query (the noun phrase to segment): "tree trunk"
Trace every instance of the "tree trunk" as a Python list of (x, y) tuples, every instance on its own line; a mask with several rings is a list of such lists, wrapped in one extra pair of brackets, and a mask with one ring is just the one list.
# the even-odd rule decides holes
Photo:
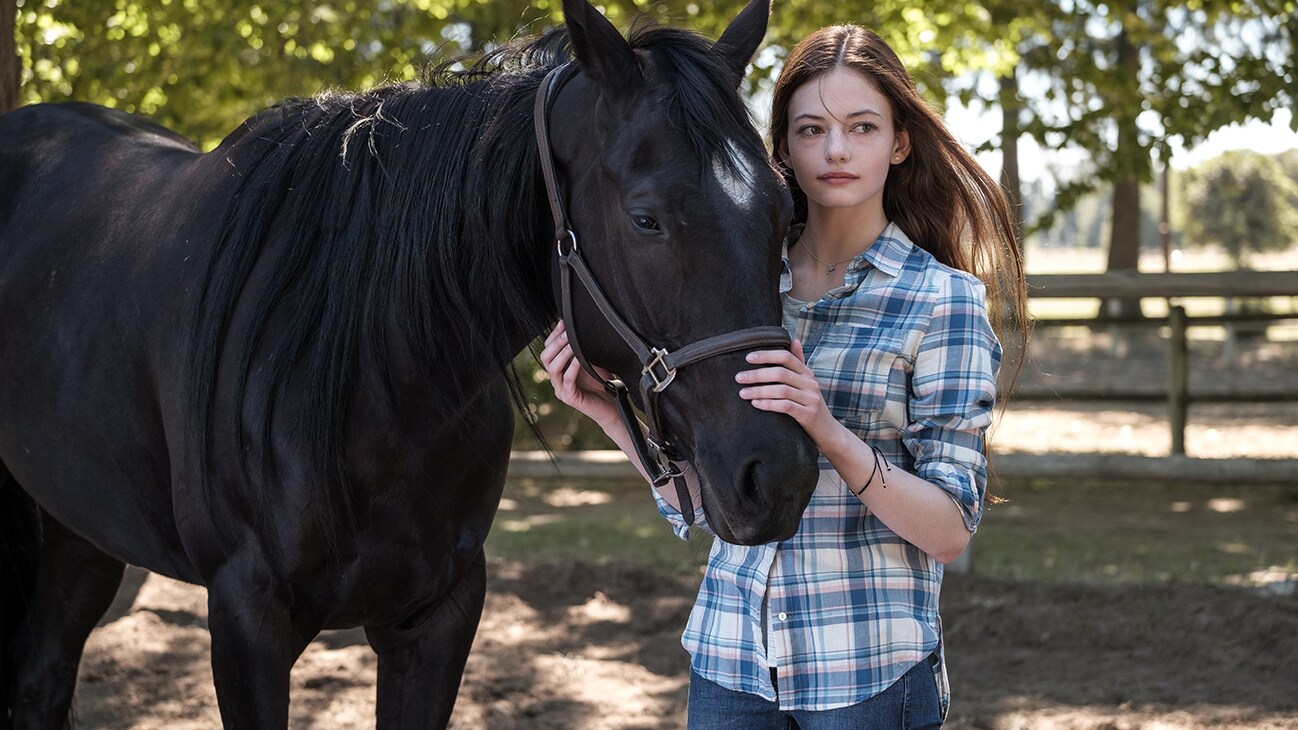
[(15, 26), (17, 14), (16, 0), (0, 0), (0, 114), (18, 106), (18, 96), (20, 77), (20, 66), (15, 43)]
[[(1120, 161), (1120, 175), (1114, 184), (1107, 268), (1109, 272), (1138, 269), (1140, 252), (1140, 172), (1149, 165), (1147, 158), (1142, 168), (1140, 155), (1147, 154), (1140, 146), (1136, 117), (1140, 108), (1140, 95), (1137, 87), (1116, 95), (1113, 109), (1117, 130), (1117, 144), (1114, 157)], [(1139, 61), (1138, 52), (1124, 31), (1118, 34), (1116, 71), (1127, 84), (1136, 85)], [(1106, 299), (1100, 313), (1101, 318), (1137, 318), (1141, 316), (1140, 299)]]
[(1001, 183), (1006, 192), (1013, 212), (1015, 228), (1014, 235), (1021, 255), (1023, 251), (1023, 229), (1022, 190), (1019, 163), (1018, 141), (1022, 133), (1020, 123), (1021, 104), (1018, 97), (1016, 70), (1011, 70), (1010, 74), (999, 79), (1000, 87), (999, 99), (1003, 120), (1003, 127), (1001, 143), (1003, 160), (1001, 178)]
[[(1140, 228), (1139, 181), (1134, 177), (1125, 177), (1115, 183), (1112, 201), (1112, 215), (1107, 266), (1109, 272), (1138, 269), (1140, 248)], [(1142, 317), (1139, 298), (1106, 299), (1100, 317), (1104, 318), (1125, 319)]]

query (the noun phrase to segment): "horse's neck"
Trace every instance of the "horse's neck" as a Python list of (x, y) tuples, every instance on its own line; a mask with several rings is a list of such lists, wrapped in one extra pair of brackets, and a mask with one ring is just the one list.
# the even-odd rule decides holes
[[(444, 330), (436, 342), (428, 343), (412, 342), (401, 333), (401, 307), (393, 307), (383, 328), (373, 330), (375, 337), (382, 336), (384, 340), (368, 343), (362, 350), (362, 367), (384, 375), (391, 387), (393, 399), (423, 409), (430, 402), (442, 407), (467, 397), (487, 383), (498, 379), (509, 362), (541, 333), (537, 312), (547, 312), (552, 306), (544, 303), (551, 294), (547, 292), (534, 292), (539, 302), (533, 312), (511, 313), (492, 312), (491, 321), (463, 319), (456, 315), (440, 317), (440, 325)], [(483, 302), (499, 299), (501, 292), (483, 291), (479, 297)]]
[[(441, 223), (426, 222), (405, 232), (437, 238), (428, 254), (427, 270), (410, 274), (416, 278), (395, 290), (402, 293), (390, 300), (375, 331), (387, 341), (372, 343), (388, 353), (389, 381), (415, 393), (449, 385), (470, 390), (486, 378), (492, 378), (552, 320), (554, 306), (549, 288), (549, 245), (535, 246), (535, 217), (545, 210), (544, 188), (517, 177), (536, 148), (518, 143), (517, 130), (532, 130), (530, 118), (509, 118), (507, 142), (492, 139), (458, 140), (463, 153), (442, 158), (444, 175), (428, 176), (418, 160), (402, 159), (409, 164), (394, 166), (397, 175), (409, 175), (403, 199), (383, 201), (395, 209), (373, 212), (376, 220), (418, 220), (411, 208), (423, 201), (439, 201), (430, 213)], [(449, 118), (464, 113), (476, 121), (468, 128), (497, 129), (501, 125), (484, 123), (476, 115), (505, 112), (485, 102), (479, 107), (448, 101), (464, 94), (444, 89), (422, 89), (391, 101), (415, 109), (435, 110), (439, 123), (418, 128), (458, 127)], [(512, 198), (502, 193), (541, 196), (530, 205), (515, 207)], [(484, 146), (490, 152), (484, 160), (463, 150)], [(420, 190), (431, 185), (459, 185), (458, 191)], [(465, 211), (490, 208), (480, 220), (470, 216)], [(484, 84), (473, 93), (480, 100), (490, 87)], [(466, 170), (458, 164), (487, 166)], [(419, 248), (406, 241), (409, 250)], [(403, 326), (416, 321), (416, 328)]]

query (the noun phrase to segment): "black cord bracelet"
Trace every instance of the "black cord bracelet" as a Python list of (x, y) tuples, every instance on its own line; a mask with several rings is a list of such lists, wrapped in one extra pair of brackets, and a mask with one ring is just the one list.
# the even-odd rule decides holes
[(848, 490), (855, 496), (860, 498), (873, 481), (876, 475), (880, 477), (882, 488), (887, 488), (886, 478), (884, 475), (887, 471), (891, 471), (891, 466), (883, 456), (881, 451), (876, 447), (870, 445), (874, 461), (873, 469), (870, 475), (859, 490)]

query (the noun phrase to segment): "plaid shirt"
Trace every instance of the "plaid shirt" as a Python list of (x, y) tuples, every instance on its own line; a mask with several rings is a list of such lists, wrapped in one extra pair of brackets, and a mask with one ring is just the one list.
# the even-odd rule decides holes
[[(714, 539), (701, 589), (682, 639), (696, 673), (720, 685), (778, 701), (782, 709), (822, 710), (859, 704), (887, 688), (915, 664), (937, 653), (934, 669), (944, 712), (949, 704), (938, 611), (942, 565), (894, 533), (868, 511), (822, 455), (819, 480), (795, 537), (775, 545), (737, 546)], [(832, 414), (895, 465), (938, 485), (956, 502), (971, 533), (980, 521), (986, 478), (983, 434), (990, 423), (1001, 350), (987, 318), (984, 286), (972, 276), (940, 264), (893, 224), (845, 271), (845, 285), (812, 304), (790, 298), (792, 280), (786, 254), (782, 285), (785, 328), (800, 341)], [(682, 539), (689, 537), (680, 513), (655, 493), (660, 509)], [(771, 669), (778, 671), (778, 697), (771, 679)]]

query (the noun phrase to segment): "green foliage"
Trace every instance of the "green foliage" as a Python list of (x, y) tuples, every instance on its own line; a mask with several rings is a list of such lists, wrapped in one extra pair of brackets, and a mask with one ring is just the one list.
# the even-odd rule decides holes
[[(1276, 161), (1289, 179), (1298, 185), (1298, 148), (1294, 148), (1286, 151), (1276, 156)], [(1291, 200), (1293, 207), (1298, 208), (1298, 198), (1292, 198)]]
[(474, 0), (116, 0), (106, 4), (68, 0), (18, 0), (17, 49), (22, 65), (23, 102), (84, 100), (143, 114), (210, 147), (250, 115), (286, 97), (313, 95), (332, 88), (360, 88), (415, 78), (430, 56), (461, 53), (514, 33), (519, 24), (534, 21), (543, 13), (526, 0), (499, 0), (488, 5)]
[[(1192, 146), (1220, 127), (1249, 118), (1265, 118), (1292, 103), (1298, 80), (1294, 75), (1292, 16), (1298, 8), (1293, 2), (1203, 2), (1188, 6), (1180, 2), (1134, 0), (1115, 6), (1081, 1), (1056, 19), (1051, 30), (1060, 45), (1035, 47), (1023, 57), (1030, 67), (1047, 73), (1050, 83), (1040, 101), (1059, 103), (1062, 114), (1039, 102), (1030, 132), (1048, 146), (1075, 144), (1098, 154), (1097, 169), (1106, 180), (1135, 174), (1147, 180), (1151, 171), (1150, 152), (1167, 155), (1166, 140), (1175, 137)], [(1139, 155), (1119, 155), (1115, 147), (1115, 127), (1124, 118), (1137, 120)], [(1130, 47), (1135, 57), (1120, 57), (1125, 45)]]
[[(486, 51), (520, 34), (536, 33), (562, 21), (561, 0), (180, 0), (107, 0), (107, 4), (66, 0), (17, 0), (16, 49), (21, 62), (21, 102), (84, 100), (143, 114), (210, 147), (247, 117), (285, 97), (313, 95), (333, 88), (360, 89), (387, 82), (412, 80), (434, 60)], [(821, 25), (848, 20), (876, 28), (918, 74), (922, 85), (936, 102), (945, 97), (939, 81), (956, 73), (994, 63), (978, 38), (988, 27), (975, 4), (953, 0), (934, 0), (922, 11), (898, 0), (833, 6), (811, 0), (782, 0), (776, 7), (768, 37), (772, 50), (760, 55), (748, 91), (765, 88), (794, 42)], [(626, 29), (638, 16), (683, 25), (716, 38), (744, 5), (743, 0), (702, 3), (691, 0), (621, 0), (600, 6), (615, 24)]]
[[(1073, 208), (1098, 188), (1117, 183), (1111, 206), (1113, 218), (1131, 222), (1111, 229), (1109, 260), (1112, 266), (1125, 266), (1137, 259), (1136, 249), (1151, 235), (1140, 214), (1139, 183), (1152, 182), (1156, 158), (1168, 159), (1173, 139), (1192, 147), (1220, 127), (1254, 118), (1265, 119), (1298, 100), (1298, 62), (1295, 58), (1295, 40), (1298, 36), (1298, 3), (1293, 0), (1122, 0), (1117, 3), (1088, 0), (1057, 0), (1033, 5), (1025, 12), (1023, 3), (983, 0), (991, 15), (1014, 40), (1020, 66), (1021, 87), (1034, 89), (1031, 97), (1018, 99), (1023, 105), (1019, 128), (1046, 149), (1081, 148), (1089, 154), (1087, 165), (1059, 183), (1053, 205), (1041, 209), (1026, 227), (1029, 233), (1051, 229), (1058, 215)], [(993, 92), (983, 94), (989, 104), (997, 102)]]
[(1271, 157), (1248, 151), (1227, 152), (1188, 172), (1180, 182), (1180, 218), (1188, 241), (1196, 245), (1216, 245), (1227, 251), (1237, 266), (1245, 265), (1249, 253), (1284, 250), (1298, 242), (1298, 182), (1287, 175), (1279, 162)]

